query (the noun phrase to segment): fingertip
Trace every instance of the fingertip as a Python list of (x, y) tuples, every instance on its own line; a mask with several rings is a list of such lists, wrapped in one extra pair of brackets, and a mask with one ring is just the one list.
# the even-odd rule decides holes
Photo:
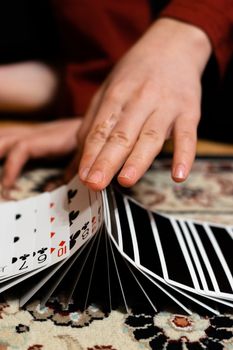
[(90, 171), (90, 168), (83, 168), (79, 169), (79, 172), (78, 172), (80, 180), (84, 182), (87, 180), (88, 175)]
[(189, 172), (187, 171), (187, 167), (183, 164), (177, 164), (173, 166), (172, 173), (172, 179), (176, 182), (183, 182), (187, 179)]
[(123, 176), (120, 176), (120, 174), (117, 178), (118, 181), (121, 186), (126, 187), (132, 187), (136, 182), (136, 181)]
[(172, 177), (173, 181), (177, 183), (181, 183), (185, 181), (187, 178), (188, 177), (184, 178), (177, 178), (173, 176)]
[(134, 166), (126, 166), (125, 165), (118, 176), (118, 181), (121, 185), (125, 187), (129, 187), (133, 186), (136, 182), (136, 170)]
[(104, 189), (108, 186), (102, 183), (94, 184), (95, 183), (90, 183), (86, 181), (85, 183), (84, 181), (84, 185), (88, 187), (91, 190), (96, 192), (104, 190)]

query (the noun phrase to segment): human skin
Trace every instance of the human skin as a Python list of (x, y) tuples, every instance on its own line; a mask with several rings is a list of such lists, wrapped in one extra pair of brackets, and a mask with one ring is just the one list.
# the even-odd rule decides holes
[(29, 61), (25, 62), (22, 62), (0, 65), (0, 112), (24, 112), (26, 113), (41, 109), (47, 105), (54, 98), (58, 83), (58, 79), (54, 71), (44, 63), (36, 61)]
[(81, 180), (90, 188), (94, 190), (101, 190), (109, 184), (115, 174), (119, 172), (118, 181), (123, 186), (132, 186), (141, 178), (160, 151), (166, 139), (170, 136), (174, 139), (174, 152), (172, 168), (172, 177), (176, 182), (184, 181), (189, 174), (195, 155), (197, 135), (197, 128), (200, 117), (201, 85), (201, 76), (211, 53), (211, 44), (206, 34), (198, 28), (172, 19), (164, 18), (156, 21), (141, 38), (119, 62), (95, 95), (78, 133), (78, 145), (81, 150), (79, 173)]
[[(13, 185), (24, 165), (29, 158), (41, 158), (51, 156), (51, 144), (53, 139), (56, 146), (52, 148), (52, 156), (66, 155), (77, 147), (76, 156), (66, 175), (67, 180), (77, 172), (79, 163), (79, 175), (81, 179), (91, 190), (103, 190), (118, 172), (118, 182), (124, 186), (132, 186), (141, 178), (160, 151), (167, 137), (172, 137), (174, 141), (174, 151), (172, 169), (172, 177), (176, 182), (184, 181), (189, 174), (195, 155), (197, 135), (197, 128), (200, 117), (201, 85), (201, 76), (211, 53), (211, 44), (206, 34), (198, 28), (172, 19), (164, 18), (156, 21), (140, 39), (126, 54), (118, 63), (99, 89), (91, 101), (89, 108), (81, 123), (79, 118), (74, 126), (69, 120), (64, 134), (64, 125), (51, 122), (48, 130), (44, 124), (36, 130), (31, 129), (25, 133), (22, 129), (17, 133), (17, 138), (3, 136), (11, 133), (10, 127), (0, 132), (0, 157), (6, 157), (2, 178), (3, 187), (9, 188)], [(78, 138), (74, 143), (74, 135), (78, 131)]]
[(10, 189), (14, 184), (28, 160), (30, 159), (53, 158), (67, 155), (73, 152), (77, 147), (77, 140), (76, 135), (82, 121), (82, 118), (73, 118), (71, 119), (67, 119), (43, 123), (39, 123), (35, 125), (28, 125), (4, 127), (0, 129), (0, 158), (6, 158), (1, 175), (3, 189)]

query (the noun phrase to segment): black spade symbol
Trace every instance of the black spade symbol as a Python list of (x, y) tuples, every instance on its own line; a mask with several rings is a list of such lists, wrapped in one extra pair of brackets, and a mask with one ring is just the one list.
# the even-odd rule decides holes
[(74, 198), (78, 191), (77, 189), (73, 190), (72, 189), (68, 190), (68, 194), (67, 192), (68, 198), (68, 203), (71, 203), (71, 200)]
[(21, 214), (16, 214), (15, 218), (17, 221), (20, 217), (21, 219)]
[(80, 212), (78, 211), (72, 211), (69, 213), (69, 217), (70, 227), (73, 223), (73, 222), (78, 216)]

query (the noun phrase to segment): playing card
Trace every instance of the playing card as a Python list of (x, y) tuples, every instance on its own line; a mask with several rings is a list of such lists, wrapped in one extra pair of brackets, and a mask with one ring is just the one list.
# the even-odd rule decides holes
[(6, 203), (0, 205), (0, 233), (2, 244), (0, 244), (0, 279), (4, 278), (12, 272), (12, 260), (14, 253), (14, 248), (15, 216), (15, 202), (10, 202)]
[[(233, 279), (232, 275), (233, 269), (233, 261), (226, 260), (225, 256), (229, 255), (229, 247), (224, 247), (224, 245), (220, 246), (219, 243), (219, 236), (218, 227), (215, 228), (204, 222), (203, 226), (205, 233), (208, 238), (206, 247), (208, 256), (218, 282), (221, 293), (228, 293), (232, 295), (233, 289)], [(222, 234), (225, 236), (229, 236), (226, 230)], [(211, 248), (207, 249), (210, 244)], [(214, 251), (213, 255), (210, 251)]]
[(93, 236), (98, 230), (100, 226), (100, 220), (98, 211), (101, 204), (99, 202), (101, 199), (98, 192), (90, 191), (89, 192), (90, 196), (91, 214), (91, 232)]
[(83, 185), (77, 175), (67, 186), (67, 191), (69, 211), (70, 238), (70, 249), (72, 254), (80, 248), (92, 235), (92, 229), (91, 222), (92, 216), (91, 209), (90, 196), (88, 188)]
[[(128, 256), (133, 260), (135, 259), (132, 237), (130, 230), (130, 226), (128, 220), (126, 209), (124, 201), (124, 197), (116, 191), (111, 193), (113, 206), (114, 219), (111, 222), (111, 228), (109, 223), (108, 226), (108, 232), (119, 247), (120, 251), (124, 252)], [(110, 199), (110, 191), (108, 191), (108, 199)], [(109, 220), (111, 215), (106, 213), (105, 216), (108, 217), (109, 215)], [(106, 202), (108, 201), (106, 198)], [(107, 211), (110, 212), (110, 210)]]
[[(164, 279), (160, 277), (163, 273), (164, 263), (166, 268), (165, 256), (160, 263), (158, 256), (161, 258), (160, 250), (162, 250), (161, 242), (158, 239), (158, 233), (154, 218), (152, 213), (146, 210), (127, 197), (115, 192), (115, 196), (117, 205), (117, 210), (121, 210), (121, 215), (119, 215), (118, 232), (118, 236), (112, 232), (108, 232), (109, 236), (115, 244), (122, 256), (126, 259), (144, 275), (158, 288), (157, 295), (160, 290), (178, 305), (187, 313), (191, 314), (191, 310), (186, 307), (187, 302), (195, 305), (217, 314), (219, 313), (213, 307), (209, 306), (210, 302), (203, 296), (195, 297), (175, 287), (174, 284), (170, 285)], [(125, 236), (122, 239), (122, 250), (120, 246), (119, 232), (125, 232), (125, 220), (120, 221), (124, 208), (125, 210), (125, 219), (126, 217), (132, 233), (132, 227), (133, 229), (134, 238), (131, 237), (132, 251), (132, 257), (125, 253), (128, 240), (124, 241)], [(142, 285), (137, 282), (139, 286), (153, 308), (154, 304), (144, 289), (144, 284)], [(110, 214), (108, 219), (112, 220), (112, 216)], [(114, 224), (111, 224), (111, 231), (114, 227)], [(153, 250), (156, 246), (157, 251)], [(157, 263), (160, 265), (158, 269)], [(109, 205), (111, 202), (109, 199)]]
[[(109, 236), (118, 250), (122, 256), (124, 258), (138, 270), (145, 275), (146, 268), (140, 265), (140, 257), (138, 249), (137, 242), (135, 238), (135, 227), (133, 233), (134, 237), (131, 236), (131, 230), (133, 226), (133, 222), (132, 217), (129, 211), (128, 197), (123, 195), (116, 191), (112, 191), (111, 195), (116, 198), (111, 201), (116, 203), (119, 214), (119, 221), (115, 220), (117, 223), (117, 232), (112, 232), (115, 228), (111, 221), (112, 217), (110, 214), (110, 210), (107, 205), (105, 209), (105, 215), (107, 218), (109, 230), (107, 231)], [(164, 293), (187, 313), (191, 314), (191, 311), (187, 308), (164, 287), (160, 285), (160, 283), (156, 281), (149, 276), (146, 277), (159, 289), (157, 290)], [(118, 278), (117, 276), (120, 287), (120, 291), (122, 295), (126, 309), (128, 308), (125, 296), (125, 291), (118, 273), (118, 269), (115, 262), (114, 263), (115, 268)], [(161, 283), (166, 284), (163, 278), (156, 276), (152, 271), (148, 270), (153, 276), (158, 278)], [(140, 287), (153, 308), (155, 308), (154, 304), (147, 297), (144, 290)], [(120, 239), (119, 237), (119, 232), (124, 233)], [(104, 203), (109, 201), (105, 199)], [(169, 288), (174, 289), (174, 286)], [(122, 240), (122, 243), (118, 243)]]
[[(189, 221), (188, 226), (190, 229), (195, 246), (198, 253), (199, 259), (207, 284), (208, 288), (205, 292), (206, 294), (215, 296), (220, 297), (224, 297), (228, 298), (232, 300), (232, 289), (233, 285), (232, 276), (232, 263), (228, 265), (224, 255), (225, 254), (229, 256), (228, 248), (225, 248), (226, 253), (222, 251), (220, 246), (218, 242), (220, 242), (219, 235), (218, 236), (218, 241), (216, 238), (216, 231), (206, 223), (202, 224)], [(229, 239), (226, 229), (223, 234), (229, 243), (228, 239)]]
[(44, 193), (35, 197), (36, 203), (36, 228), (34, 232), (35, 240), (35, 248), (33, 254), (33, 268), (35, 269), (50, 264), (50, 241), (51, 243), (50, 235), (51, 231), (50, 212), (50, 193)]
[(165, 262), (164, 277), (167, 282), (187, 290), (191, 290), (194, 289), (196, 281), (195, 271), (193, 268), (192, 263), (183, 238), (180, 226), (179, 227), (177, 221), (161, 215), (153, 214), (156, 225), (160, 243), (161, 243), (162, 253), (164, 257), (163, 260)]
[(156, 225), (154, 219), (153, 214), (151, 217), (149, 212), (143, 208), (137, 205), (133, 201), (127, 200), (128, 211), (130, 211), (131, 215), (129, 218), (133, 221), (134, 227), (135, 237), (137, 242), (138, 256), (138, 263), (143, 266), (152, 271), (157, 275), (163, 277), (163, 271), (158, 246), (155, 235), (158, 234), (154, 229), (153, 224)]
[(103, 224), (104, 219), (103, 216), (103, 196), (102, 191), (100, 192), (95, 193), (97, 194), (98, 210), (98, 229), (100, 229)]
[(14, 244), (13, 250), (12, 267), (14, 274), (25, 273), (33, 269), (33, 261), (34, 259), (33, 254), (35, 247), (36, 218), (36, 201), (35, 197), (16, 202), (15, 207), (14, 219), (15, 221)]
[(50, 233), (51, 245), (50, 249), (51, 261), (51, 265), (65, 258), (69, 255), (69, 241), (70, 237), (69, 218), (69, 210), (67, 192), (66, 186), (65, 185), (50, 193), (50, 218), (51, 228)]
[[(230, 271), (228, 271), (229, 280), (232, 281), (231, 278), (232, 278), (233, 272), (232, 248), (233, 239), (233, 235), (229, 228), (226, 228), (218, 226), (211, 225), (210, 228), (215, 239), (216, 240), (221, 251), (224, 259)], [(230, 281), (231, 285), (232, 287), (232, 282), (231, 283)]]

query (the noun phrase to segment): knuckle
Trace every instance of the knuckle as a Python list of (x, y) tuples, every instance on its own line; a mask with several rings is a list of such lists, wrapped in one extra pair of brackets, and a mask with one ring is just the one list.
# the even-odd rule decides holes
[(123, 131), (116, 131), (109, 135), (108, 142), (111, 143), (118, 144), (126, 148), (131, 148), (132, 143), (130, 142), (129, 138), (125, 132)]
[(145, 130), (141, 132), (140, 137), (142, 139), (146, 138), (148, 140), (152, 140), (150, 141), (156, 142), (161, 141), (161, 133), (157, 131), (159, 130), (157, 130), (152, 128)]
[(115, 163), (108, 158), (105, 158), (101, 157), (103, 158), (99, 159), (99, 162), (98, 162), (100, 166), (101, 170), (103, 168), (110, 168), (110, 170), (113, 166), (114, 164)]
[(187, 159), (191, 158), (190, 157), (190, 149), (182, 148), (180, 152), (180, 153), (182, 156), (182, 158)]
[(147, 160), (147, 155), (143, 153), (139, 152), (136, 153), (131, 155), (130, 158), (130, 163), (135, 165), (138, 166), (138, 164), (143, 165)]
[(142, 88), (138, 89), (137, 94), (138, 98), (145, 99), (147, 98), (147, 100), (149, 95), (150, 97), (153, 92), (153, 95), (156, 89), (156, 87), (154, 83), (154, 82), (149, 79), (149, 80), (144, 83), (141, 87)]
[(89, 164), (93, 162), (93, 159), (95, 159), (95, 155), (92, 153), (88, 152), (88, 150), (84, 150), (83, 154), (82, 155), (81, 162), (82, 166), (79, 167), (84, 167), (83, 163), (84, 164)]
[(182, 130), (181, 132), (181, 136), (188, 139), (195, 139), (196, 133), (194, 130)]
[(87, 137), (87, 140), (85, 140), (89, 143), (95, 143), (102, 142), (100, 143), (106, 142), (106, 141), (108, 137), (108, 128), (106, 124), (107, 123), (97, 124), (93, 131), (91, 131)]
[(23, 152), (23, 153), (28, 151), (29, 145), (28, 147), (28, 142), (24, 140), (20, 141), (19, 141), (15, 144), (15, 148), (16, 147), (18, 151)]
[(189, 116), (189, 122), (191, 126), (192, 124), (194, 128), (196, 128), (199, 122), (201, 115), (201, 114), (199, 111), (198, 113), (192, 114)]
[(103, 171), (103, 168), (106, 173), (107, 171), (108, 177), (112, 172), (113, 170), (116, 165), (116, 164), (113, 159), (111, 160), (110, 158), (103, 157), (99, 158), (95, 165), (94, 169)]
[(181, 141), (181, 142), (196, 143), (196, 138), (197, 138), (196, 134), (197, 133), (189, 130), (183, 130), (179, 131), (179, 132), (177, 136), (177, 139)]
[(106, 91), (105, 94), (104, 99), (112, 103), (119, 103), (119, 102), (122, 98), (122, 87), (120, 83), (115, 83), (114, 86), (109, 87)]
[[(197, 127), (198, 123), (200, 119), (201, 114), (200, 110), (196, 110), (195, 108), (191, 106), (189, 109), (189, 110), (184, 110), (184, 113), (182, 117), (183, 121), (189, 124), (189, 126), (193, 128)], [(190, 109), (192, 111), (190, 114)]]

